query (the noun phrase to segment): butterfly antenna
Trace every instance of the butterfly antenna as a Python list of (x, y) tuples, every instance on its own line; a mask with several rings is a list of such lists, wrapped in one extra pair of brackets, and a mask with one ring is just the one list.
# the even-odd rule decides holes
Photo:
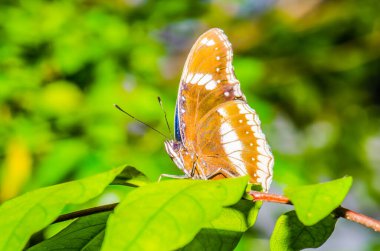
[(157, 99), (158, 97), (158, 101), (160, 105), (162, 111), (163, 111), (166, 123), (168, 129), (170, 134), (171, 134), (171, 129), (167, 118), (167, 114), (163, 106), (163, 103), (160, 97), (158, 95)]
[(164, 137), (164, 138), (169, 139), (169, 137), (168, 137), (164, 134), (151, 126), (140, 120), (135, 117), (124, 110), (119, 106), (116, 104), (113, 105), (119, 110), (133, 119), (144, 125), (149, 128), (155, 131)]

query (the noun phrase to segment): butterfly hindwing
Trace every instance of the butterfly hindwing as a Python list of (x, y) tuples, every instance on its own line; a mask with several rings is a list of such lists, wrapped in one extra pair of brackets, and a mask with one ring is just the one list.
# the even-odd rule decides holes
[(273, 158), (268, 144), (260, 126), (261, 123), (255, 111), (244, 101), (237, 100), (235, 101), (229, 101), (214, 108), (206, 115), (202, 119), (197, 126), (197, 137), (194, 143), (196, 152), (199, 160), (198, 165), (207, 170), (206, 176), (214, 172), (220, 168), (227, 171), (226, 174), (230, 177), (248, 175), (250, 176), (250, 183), (257, 183), (261, 184), (264, 190), (268, 189), (271, 182), (272, 174)]

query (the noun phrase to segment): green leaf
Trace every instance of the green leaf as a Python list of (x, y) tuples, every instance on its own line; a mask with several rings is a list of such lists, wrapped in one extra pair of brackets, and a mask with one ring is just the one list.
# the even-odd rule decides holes
[(104, 235), (107, 220), (111, 212), (105, 212), (96, 214), (82, 217), (76, 220), (64, 229), (54, 236), (28, 249), (28, 251), (45, 251), (57, 249), (64, 250), (69, 250), (74, 251), (76, 250), (81, 251), (100, 250)]
[(104, 189), (123, 169), (123, 168), (116, 168), (110, 171), (76, 181), (69, 182), (49, 187), (39, 189), (25, 194), (2, 204), (0, 208), (0, 216), (1, 214), (0, 227), (1, 231), (0, 238), (0, 250), (4, 251), (8, 250), (13, 251), (22, 249), (32, 234), (42, 229), (55, 220), (62, 211), (66, 205), (83, 203), (96, 196), (102, 193)]
[(259, 210), (262, 204), (260, 201), (255, 203), (243, 199), (233, 206), (222, 209), (222, 213), (215, 219), (206, 225), (205, 228), (200, 231), (192, 241), (180, 250), (234, 250), (241, 238), (243, 233), (250, 227), (253, 225), (256, 220)]
[(337, 220), (332, 214), (328, 216), (314, 225), (310, 226), (306, 226), (300, 222), (296, 215), (295, 211), (291, 211), (280, 216), (276, 223), (275, 227), (270, 240), (270, 251), (294, 251), (303, 249), (308, 248), (315, 248), (319, 247), (329, 238), (333, 231)]
[(134, 187), (137, 187), (145, 185), (150, 182), (148, 178), (142, 172), (131, 166), (126, 166), (122, 172), (118, 175), (112, 183), (114, 185), (122, 185)]
[(333, 181), (313, 185), (290, 187), (286, 188), (284, 192), (289, 198), (294, 205), (298, 217), (303, 224), (308, 225), (313, 225), (328, 215), (342, 203), (352, 184), (352, 177), (347, 176)]
[(136, 189), (130, 193), (119, 205), (108, 221), (105, 239), (102, 250), (152, 250), (172, 250), (180, 248), (191, 241), (200, 230), (203, 227), (221, 214), (223, 207), (229, 206), (238, 202), (244, 193), (247, 182), (247, 177), (225, 179), (214, 181), (192, 180), (172, 180), (148, 185)]
[(234, 250), (241, 238), (243, 234), (242, 232), (229, 231), (225, 230), (215, 229), (202, 229), (191, 242), (182, 248), (177, 250), (184, 251), (200, 251), (204, 250), (211, 251), (227, 251)]
[(205, 228), (213, 228), (217, 229), (235, 231), (240, 232), (244, 232), (255, 223), (259, 210), (262, 204), (261, 202), (252, 203), (254, 202), (245, 200), (241, 200), (237, 203), (230, 207), (223, 208), (220, 215), (205, 226)]

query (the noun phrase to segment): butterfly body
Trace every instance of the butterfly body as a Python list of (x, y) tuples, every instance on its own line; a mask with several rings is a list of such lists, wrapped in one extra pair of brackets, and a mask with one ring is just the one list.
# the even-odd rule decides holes
[(214, 28), (201, 35), (192, 48), (185, 64), (178, 93), (175, 118), (175, 140), (170, 140), (165, 142), (166, 151), (178, 167), (183, 170), (186, 176), (196, 179), (214, 179), (250, 175), (250, 183), (260, 184), (264, 190), (268, 190), (272, 177), (273, 157), (264, 135), (261, 130), (260, 121), (255, 111), (247, 104), (246, 99), (240, 89), (240, 84), (235, 76), (232, 65), (232, 47), (222, 30)]

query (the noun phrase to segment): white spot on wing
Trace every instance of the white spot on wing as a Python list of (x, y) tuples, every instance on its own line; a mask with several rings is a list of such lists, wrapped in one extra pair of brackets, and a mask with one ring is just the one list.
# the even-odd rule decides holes
[(212, 79), (212, 75), (210, 74), (204, 74), (206, 75), (202, 75), (204, 76), (199, 80), (198, 85), (203, 85), (207, 83)]
[(263, 155), (267, 155), (267, 153), (266, 153), (263, 143), (261, 142), (265, 140), (262, 139), (258, 139), (257, 142), (258, 144), (257, 149), (258, 153)]
[(255, 126), (251, 126), (251, 130), (255, 133), (259, 132), (260, 130), (259, 126), (257, 125), (253, 125)]
[[(238, 97), (244, 96), (243, 95), (240, 89), (240, 85), (239, 84), (235, 84), (233, 88), (234, 90), (234, 95)], [(236, 78), (235, 77), (233, 82), (229, 77), (228, 75), (228, 80), (232, 83), (237, 82)]]
[(254, 132), (254, 136), (259, 139), (265, 139), (265, 135), (263, 134), (261, 130), (260, 130), (256, 132)]
[(206, 37), (204, 38), (199, 42), (208, 46), (210, 46), (215, 45), (215, 41), (213, 39), (209, 39)]
[(205, 88), (208, 90), (213, 90), (217, 85), (216, 81), (213, 80), (211, 81), (205, 85)]
[(245, 166), (243, 162), (242, 161), (242, 155), (241, 151), (243, 150), (243, 146), (241, 141), (239, 139), (237, 134), (230, 124), (231, 123), (225, 122), (221, 125), (220, 131), (221, 137), (221, 143), (226, 154), (231, 163), (236, 167), (236, 171), (242, 176), (247, 174), (247, 171)]
[(200, 73), (196, 73), (192, 79), (191, 82), (192, 84), (196, 84), (202, 77), (203, 75), (204, 77), (204, 75)]
[[(223, 117), (227, 117), (227, 114), (225, 110), (226, 109), (220, 108), (216, 111)], [(223, 122), (222, 126), (222, 128), (224, 124)]]
[(211, 39), (207, 41), (209, 42), (206, 43), (207, 46), (211, 46), (215, 45), (215, 41)]
[[(221, 133), (224, 133), (221, 135), (227, 134), (229, 132), (230, 128), (228, 123), (222, 123), (220, 130)], [(222, 113), (221, 115), (223, 116)]]
[(226, 124), (225, 129), (229, 130), (231, 131), (229, 131), (223, 135), (222, 136), (223, 143), (227, 144), (226, 145), (225, 149), (227, 154), (228, 154), (237, 150), (243, 150), (242, 147), (243, 147), (236, 133), (229, 124), (230, 123), (225, 122)]
[(186, 78), (185, 82), (188, 83), (190, 83), (194, 75), (192, 73), (188, 73), (186, 77)]
[(254, 118), (253, 114), (245, 114), (246, 119), (249, 121), (253, 121), (254, 119)]
[(258, 170), (260, 170), (266, 173), (267, 173), (267, 167), (264, 163), (260, 162), (257, 162)]
[[(264, 191), (268, 190), (272, 180), (273, 156), (271, 152), (268, 144), (262, 131), (260, 127), (261, 122), (254, 109), (251, 108), (248, 104), (244, 103), (242, 105), (241, 103), (237, 105), (240, 114), (244, 115), (247, 125), (249, 125), (252, 132), (256, 139), (256, 144), (250, 142), (248, 146), (255, 147), (258, 154), (257, 157), (257, 166), (258, 170), (256, 172), (253, 177), (255, 177), (257, 182), (261, 184)], [(235, 92), (238, 88), (237, 84), (236, 86)]]
[(257, 160), (265, 165), (265, 169), (267, 169), (268, 163), (269, 165), (270, 157), (263, 155), (258, 155), (257, 159), (259, 159)]
[(256, 172), (258, 177), (257, 180), (258, 182), (262, 183), (262, 184), (265, 188), (265, 180), (267, 177), (268, 176), (267, 173), (259, 169)]
[(227, 74), (227, 78), (230, 83), (233, 83), (237, 81), (233, 74), (232, 73), (228, 73), (230, 74)]
[(245, 114), (245, 112), (243, 104), (239, 104), (241, 103), (237, 104), (237, 106), (241, 114)]
[(232, 58), (233, 55), (232, 50), (228, 50), (227, 52), (227, 56), (229, 59), (233, 59)]
[(247, 124), (250, 125), (255, 125), (255, 122), (252, 120), (247, 120)]

